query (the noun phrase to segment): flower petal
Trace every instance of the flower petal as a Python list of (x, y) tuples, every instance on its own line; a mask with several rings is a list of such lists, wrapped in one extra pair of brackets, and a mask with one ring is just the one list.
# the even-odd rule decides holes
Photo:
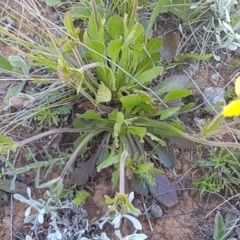
[(235, 81), (235, 92), (238, 97), (240, 97), (240, 76), (238, 76)]
[(225, 117), (230, 117), (239, 116), (240, 114), (240, 99), (236, 99), (238, 100), (235, 100), (231, 102), (223, 108), (222, 115)]

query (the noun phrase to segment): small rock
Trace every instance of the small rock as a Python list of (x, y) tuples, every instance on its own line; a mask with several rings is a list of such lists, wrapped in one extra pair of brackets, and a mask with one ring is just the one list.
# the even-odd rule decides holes
[(218, 114), (215, 111), (219, 112), (221, 111), (223, 107), (221, 106), (215, 107), (216, 111), (212, 108), (211, 105), (214, 107), (215, 104), (221, 104), (221, 102), (224, 106), (226, 104), (225, 99), (224, 97), (225, 93), (224, 89), (219, 87), (209, 87), (205, 89), (204, 92), (205, 100), (204, 98), (206, 110), (209, 114), (214, 115)]
[(151, 207), (150, 211), (152, 216), (155, 218), (158, 218), (162, 216), (163, 215), (163, 211), (161, 207), (159, 205), (155, 204), (154, 203)]

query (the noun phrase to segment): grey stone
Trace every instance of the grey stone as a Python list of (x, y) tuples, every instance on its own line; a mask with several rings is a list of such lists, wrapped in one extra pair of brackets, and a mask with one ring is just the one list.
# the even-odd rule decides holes
[(151, 214), (154, 218), (158, 218), (162, 216), (163, 215), (163, 211), (161, 207), (159, 205), (155, 204), (154, 203), (151, 207)]
[[(224, 89), (219, 87), (209, 87), (205, 89), (203, 93), (205, 97), (204, 99), (206, 111), (210, 114), (213, 115), (215, 115), (222, 110), (224, 104), (226, 104), (225, 99), (224, 97), (225, 93)], [(216, 104), (219, 106), (215, 106)], [(213, 105), (214, 109), (212, 107)], [(221, 106), (218, 105), (223, 105)]]

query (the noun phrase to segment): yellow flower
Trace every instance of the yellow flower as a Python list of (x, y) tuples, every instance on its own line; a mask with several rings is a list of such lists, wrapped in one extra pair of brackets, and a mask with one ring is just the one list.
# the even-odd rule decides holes
[(235, 81), (235, 92), (238, 97), (240, 97), (240, 76), (238, 76)]
[[(230, 103), (223, 108), (222, 115), (225, 117), (230, 117), (239, 116), (240, 114), (240, 99), (237, 99), (230, 102)], [(240, 83), (240, 79), (238, 76), (239, 80), (239, 85)], [(239, 88), (238, 90), (240, 90)], [(240, 94), (240, 91), (239, 92)]]

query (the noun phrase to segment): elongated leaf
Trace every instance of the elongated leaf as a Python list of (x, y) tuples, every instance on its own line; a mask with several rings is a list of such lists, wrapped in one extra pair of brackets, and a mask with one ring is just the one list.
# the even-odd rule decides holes
[(175, 144), (178, 148), (187, 149), (189, 150), (190, 149), (194, 147), (194, 142), (191, 141), (185, 138), (181, 137), (169, 137), (170, 140), (172, 144)]
[(78, 165), (78, 166), (71, 174), (71, 179), (72, 183), (76, 183), (77, 184), (82, 185), (86, 184), (89, 178), (89, 177), (93, 177), (94, 173), (95, 173), (95, 169), (96, 159), (92, 158), (91, 159), (84, 162), (80, 162)]
[(130, 31), (124, 40), (124, 45), (127, 45), (131, 43), (134, 43), (137, 39), (143, 32), (143, 30), (144, 30), (142, 25), (140, 24), (136, 24)]
[(152, 83), (150, 82), (158, 76), (161, 75), (163, 71), (163, 67), (161, 66), (157, 66), (159, 67), (154, 67), (142, 73), (138, 76), (136, 77), (138, 81), (142, 84), (146, 85), (150, 83)]
[(99, 172), (103, 169), (114, 164), (115, 164), (120, 160), (119, 155), (110, 154), (108, 158), (103, 161), (97, 168), (98, 173)]
[(117, 186), (119, 179), (120, 172), (118, 168), (117, 170), (112, 173), (112, 178), (111, 179), (112, 183), (112, 187), (114, 190)]
[(177, 161), (175, 156), (173, 152), (165, 147), (163, 147), (159, 145), (154, 149), (155, 154), (157, 155), (159, 160), (161, 161), (164, 166), (165, 167), (169, 168), (173, 168), (175, 165)]
[(169, 5), (170, 1), (171, 0), (160, 0), (162, 1), (158, 1), (153, 10), (151, 16), (149, 20), (148, 25), (146, 32), (146, 41), (151, 38), (150, 35), (153, 25), (156, 19), (159, 14), (160, 13), (164, 12), (167, 10), (163, 8), (168, 5)]
[(157, 52), (162, 45), (163, 41), (162, 38), (154, 38), (150, 40), (149, 40), (147, 44), (147, 47), (146, 47), (149, 53), (151, 54)]
[(123, 19), (115, 15), (109, 19), (107, 25), (107, 31), (111, 37), (111, 38), (115, 40), (120, 38), (120, 37), (124, 35), (124, 28)]
[(180, 89), (182, 90), (175, 90), (168, 93), (165, 98), (164, 101), (166, 103), (173, 100), (178, 99), (191, 95), (192, 91), (190, 90)]
[(122, 39), (120, 39), (122, 38), (110, 41), (110, 43), (108, 45), (108, 55), (111, 59), (113, 62), (117, 62), (116, 61), (119, 57), (119, 53), (121, 49), (122, 45)]
[(183, 112), (187, 111), (191, 109), (195, 106), (195, 103), (188, 103), (188, 104), (182, 107), (179, 112)]
[(11, 138), (6, 137), (2, 135), (0, 135), (0, 153), (3, 154), (7, 153), (10, 150), (15, 152), (18, 146), (17, 145)]
[(162, 111), (161, 110), (161, 115), (160, 119), (161, 121), (166, 119), (173, 115), (177, 112), (179, 111), (180, 107), (171, 107), (173, 108), (166, 109)]
[(159, 95), (163, 95), (165, 93), (176, 90), (183, 89), (185, 88), (188, 83), (189, 83), (190, 79), (187, 75), (175, 75), (168, 78), (161, 82), (153, 89), (155, 93)]
[(145, 127), (139, 127), (129, 126), (128, 129), (129, 133), (134, 134), (132, 135), (137, 135), (141, 140), (145, 137), (147, 130)]
[(214, 240), (219, 240), (223, 239), (224, 234), (225, 236), (226, 230), (225, 232), (224, 222), (222, 217), (220, 213), (221, 212), (217, 212), (216, 216), (215, 214), (214, 229)]
[(166, 142), (158, 137), (154, 135), (151, 133), (147, 132), (147, 136), (151, 138), (150, 139), (154, 141), (155, 142), (156, 142), (162, 146), (163, 147), (167, 147)]
[(165, 147), (162, 146), (148, 138), (145, 138), (148, 144), (152, 147), (154, 154), (158, 156), (158, 160), (165, 166), (163, 167), (172, 168), (175, 166), (175, 165), (177, 161), (175, 156), (173, 152)]
[(121, 101), (123, 105), (126, 110), (126, 114), (129, 114), (134, 107), (139, 104), (140, 100), (140, 98), (138, 94), (134, 94), (130, 95), (121, 97), (120, 101)]
[[(89, 133), (84, 133), (86, 134), (83, 134), (79, 137), (77, 139), (74, 143), (74, 149), (76, 149), (79, 144), (84, 140)], [(79, 150), (79, 155), (82, 154), (84, 154), (87, 150), (87, 144), (89, 143), (86, 143), (86, 145), (82, 147), (80, 151)]]
[(95, 12), (93, 10), (92, 13), (89, 18), (88, 27), (88, 34), (91, 40), (95, 40), (99, 39), (100, 29), (99, 29), (101, 25), (101, 18), (98, 12), (95, 16)]
[(101, 67), (97, 67), (97, 70), (99, 74), (100, 80), (104, 83), (106, 87), (108, 87), (111, 92), (115, 91), (116, 89), (116, 79), (114, 74), (112, 70), (113, 69), (111, 69), (107, 66), (99, 66)]
[(61, 3), (61, 0), (46, 0), (46, 4), (49, 6), (53, 6), (57, 5)]
[(9, 60), (11, 63), (13, 67), (19, 68), (21, 69), (23, 74), (26, 76), (30, 75), (29, 74), (29, 69), (26, 63), (23, 59), (22, 57), (18, 56), (11, 56), (10, 55)]
[(218, 129), (222, 126), (223, 126), (224, 117), (221, 115), (216, 115), (211, 121), (207, 121), (205, 125), (202, 130), (202, 135), (205, 136), (206, 136), (213, 131)]
[(104, 118), (102, 118), (100, 113), (96, 113), (96, 112), (92, 110), (88, 110), (85, 114), (78, 114), (76, 118), (74, 119), (73, 124), (74, 128), (80, 128), (78, 129), (85, 128), (96, 126), (101, 127), (105, 126), (111, 122)]
[(10, 71), (14, 68), (13, 67), (9, 61), (1, 54), (0, 55), (0, 69)]
[(178, 202), (178, 199), (176, 191), (172, 184), (165, 175), (158, 173), (156, 176), (156, 185), (154, 186), (149, 185), (149, 190), (152, 196), (160, 203), (164, 206), (170, 208), (176, 206)]
[(99, 86), (97, 94), (97, 103), (108, 102), (111, 100), (112, 96), (111, 92), (102, 82)]
[(133, 188), (134, 192), (136, 192), (144, 196), (148, 196), (149, 190), (147, 184), (142, 182), (141, 178), (136, 174), (133, 174), (132, 178), (131, 179), (131, 187)]
[(162, 61), (164, 62), (166, 61), (175, 59), (177, 52), (178, 47), (180, 42), (179, 35), (175, 32), (174, 31), (171, 35), (166, 38), (161, 48), (160, 47), (160, 52), (162, 56)]
[(197, 16), (199, 15), (199, 12), (198, 12), (194, 14), (194, 9), (191, 9), (190, 7), (192, 3), (192, 1), (190, 0), (172, 0), (171, 3), (172, 3), (169, 7), (168, 11), (172, 12), (174, 14), (184, 21), (190, 20), (192, 19), (197, 20)]

